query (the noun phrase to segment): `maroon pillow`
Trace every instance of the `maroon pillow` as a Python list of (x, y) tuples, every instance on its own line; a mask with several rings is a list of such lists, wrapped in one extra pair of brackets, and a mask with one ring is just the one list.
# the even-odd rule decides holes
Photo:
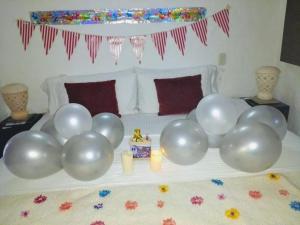
[(197, 106), (199, 102), (203, 97), (201, 86), (201, 75), (194, 75), (196, 76), (191, 76), (175, 78), (161, 79), (154, 79), (155, 84), (157, 92), (157, 95), (159, 103), (159, 111), (158, 115), (179, 114), (188, 113)]
[(69, 103), (77, 103), (82, 105), (86, 107), (90, 112), (92, 116), (96, 115), (96, 114), (104, 112), (108, 112), (113, 113), (119, 115), (118, 105), (116, 96), (115, 87), (115, 80), (111, 80), (109, 81), (98, 82), (82, 83), (65, 83), (64, 85), (66, 89), (69, 99)]

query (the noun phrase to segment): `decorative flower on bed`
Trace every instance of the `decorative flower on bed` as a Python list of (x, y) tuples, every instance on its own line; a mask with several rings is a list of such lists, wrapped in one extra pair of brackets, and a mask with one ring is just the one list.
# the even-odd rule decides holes
[(213, 179), (210, 181), (218, 186), (223, 186), (224, 182), (222, 180), (218, 179)]
[(235, 208), (232, 208), (225, 211), (225, 216), (230, 219), (234, 219), (232, 220), (238, 219), (240, 215), (239, 211)]
[(59, 208), (60, 211), (65, 211), (69, 210), (72, 206), (72, 202), (65, 202), (61, 204)]
[(268, 175), (269, 179), (275, 181), (281, 180), (280, 179), (280, 175), (279, 174), (271, 173), (269, 174)]
[(163, 225), (176, 225), (175, 219), (174, 221), (172, 218), (168, 218), (164, 220), (163, 221)]
[(47, 199), (47, 197), (43, 195), (41, 195), (37, 196), (34, 200), (34, 203), (37, 204), (39, 204), (45, 202)]
[(218, 194), (217, 196), (219, 200), (225, 200), (226, 196), (222, 193), (223, 194)]
[(163, 208), (164, 206), (164, 201), (160, 200), (158, 200), (157, 203), (157, 207), (159, 208)]
[(134, 210), (138, 207), (138, 203), (135, 201), (130, 201), (128, 200), (125, 204), (125, 208), (128, 210)]
[(93, 222), (89, 225), (104, 225), (106, 224), (102, 221), (96, 221), (94, 222)]
[(288, 191), (284, 189), (280, 189), (279, 192), (280, 195), (284, 196), (288, 196), (289, 194), (289, 192)]
[(103, 190), (99, 191), (99, 196), (104, 198), (105, 197), (111, 193), (111, 191), (109, 190)]
[(23, 210), (25, 211), (21, 211), (20, 216), (24, 218), (27, 218), (29, 215), (30, 211), (28, 210)]
[(262, 193), (259, 191), (249, 191), (249, 196), (254, 199), (260, 199), (262, 197)]
[(93, 206), (95, 210), (96, 208), (98, 210), (103, 208), (103, 203), (99, 203)]
[(167, 185), (161, 185), (159, 186), (160, 192), (165, 193), (169, 191), (169, 186)]
[(296, 211), (300, 211), (300, 202), (298, 201), (293, 201), (290, 203), (290, 207)]
[(204, 199), (202, 197), (198, 196), (193, 196), (190, 200), (193, 205), (201, 205), (203, 203)]

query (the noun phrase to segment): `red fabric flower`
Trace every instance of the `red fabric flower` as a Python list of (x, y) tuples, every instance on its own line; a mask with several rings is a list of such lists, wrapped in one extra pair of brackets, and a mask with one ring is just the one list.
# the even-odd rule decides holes
[(263, 196), (262, 195), (260, 191), (249, 191), (249, 196), (253, 198), (254, 199), (259, 199)]
[(90, 224), (91, 225), (104, 225), (106, 224), (102, 221), (96, 221)]
[(28, 210), (24, 210), (26, 211), (21, 211), (20, 216), (25, 218), (29, 216), (30, 211)]
[(168, 218), (168, 219), (163, 220), (163, 225), (176, 225), (175, 219), (174, 221), (172, 218)]
[(289, 192), (288, 191), (284, 189), (280, 189), (279, 192), (280, 195), (284, 196), (288, 196), (289, 194)]
[(223, 194), (218, 194), (218, 199), (220, 200), (224, 200), (226, 198), (224, 194), (222, 193)]
[(159, 200), (158, 202), (157, 200), (157, 207), (159, 208), (163, 208), (164, 206), (164, 201)]
[(60, 211), (64, 211), (68, 210), (72, 207), (72, 203), (70, 202), (65, 202), (61, 204), (59, 208)]
[(125, 208), (128, 210), (134, 210), (138, 207), (138, 203), (135, 201), (127, 201), (125, 204)]
[(43, 195), (41, 195), (37, 196), (34, 200), (34, 203), (37, 204), (39, 204), (45, 202), (47, 199), (47, 197)]
[(191, 203), (194, 205), (201, 205), (203, 203), (204, 199), (202, 197), (198, 196), (195, 196), (191, 198)]

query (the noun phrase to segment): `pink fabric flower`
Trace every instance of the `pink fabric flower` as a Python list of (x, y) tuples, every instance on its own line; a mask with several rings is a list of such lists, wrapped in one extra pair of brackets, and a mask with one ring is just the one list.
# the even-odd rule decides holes
[(157, 200), (157, 207), (159, 208), (163, 208), (164, 206), (164, 201), (159, 200), (158, 202)]
[(21, 211), (20, 216), (26, 218), (29, 216), (30, 211), (28, 210), (23, 210), (25, 211)]
[(125, 204), (125, 208), (128, 210), (134, 210), (138, 207), (138, 203), (135, 201), (127, 201)]
[(279, 192), (280, 195), (284, 196), (288, 196), (289, 194), (289, 192), (288, 191), (284, 189), (280, 189)]
[(106, 224), (102, 221), (96, 221), (90, 224), (91, 225), (104, 225)]
[(260, 191), (249, 191), (249, 196), (253, 198), (254, 199), (259, 199), (263, 196), (262, 195)]
[(37, 196), (34, 200), (34, 203), (37, 204), (39, 204), (45, 202), (47, 199), (47, 197), (43, 195), (41, 195)]
[(168, 219), (163, 220), (163, 225), (176, 225), (175, 219), (174, 221), (172, 218), (168, 218)]
[(72, 207), (72, 203), (70, 202), (65, 202), (61, 204), (59, 208), (60, 211), (64, 211), (68, 210)]
[(204, 199), (202, 197), (198, 196), (195, 196), (191, 198), (191, 203), (194, 205), (201, 205), (203, 203)]
[(218, 199), (220, 200), (224, 200), (226, 198), (224, 194), (222, 193), (223, 194), (218, 194)]

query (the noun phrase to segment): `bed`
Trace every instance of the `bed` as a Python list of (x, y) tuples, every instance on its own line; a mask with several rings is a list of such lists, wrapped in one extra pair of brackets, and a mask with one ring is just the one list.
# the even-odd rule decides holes
[[(123, 175), (121, 161), (121, 152), (129, 147), (129, 140), (135, 128), (139, 128), (152, 139), (152, 149), (158, 149), (160, 133), (167, 124), (176, 119), (186, 118), (186, 114), (175, 114), (158, 116), (159, 104), (152, 93), (154, 86), (148, 90), (149, 78), (153, 79), (158, 74), (166, 74), (162, 77), (174, 77), (174, 70), (167, 70), (163, 71), (135, 69), (135, 74), (146, 74), (147, 76), (137, 80), (129, 78), (132, 71), (119, 72), (107, 75), (104, 80), (110, 79), (113, 74), (118, 83), (118, 79), (126, 79), (128, 84), (139, 87), (136, 95), (131, 88), (116, 87), (116, 95), (118, 100), (122, 98), (122, 103), (119, 107), (125, 129), (125, 136), (119, 147), (115, 150), (113, 164), (105, 175), (95, 180), (87, 182), (75, 180), (62, 170), (55, 174), (41, 179), (29, 180), (18, 178), (10, 173), (5, 167), (1, 159), (0, 164), (0, 224), (90, 224), (94, 225), (113, 224), (161, 224), (165, 225), (188, 224), (231, 224), (234, 219), (237, 224), (297, 224), (300, 220), (300, 155), (300, 138), (296, 135), (289, 131), (283, 140), (283, 151), (279, 160), (269, 169), (260, 173), (251, 174), (238, 171), (231, 168), (222, 161), (217, 148), (210, 148), (204, 158), (196, 164), (188, 166), (182, 166), (175, 164), (164, 158), (161, 172), (151, 172), (148, 160), (139, 159), (134, 161), (134, 172), (130, 175)], [(98, 75), (91, 75), (86, 77), (81, 76), (75, 77), (61, 76), (48, 80), (43, 86), (49, 96), (49, 112), (31, 129), (38, 130), (50, 118), (59, 106), (65, 104), (68, 100), (62, 84), (66, 82), (73, 82), (94, 81)], [(204, 75), (201, 86), (204, 96), (217, 91), (217, 72), (214, 66), (202, 66), (190, 69), (176, 70), (176, 74), (188, 76), (200, 72)], [(242, 99), (233, 99), (236, 110), (240, 113), (250, 107)], [(127, 92), (126, 96), (122, 95), (122, 91)]]

